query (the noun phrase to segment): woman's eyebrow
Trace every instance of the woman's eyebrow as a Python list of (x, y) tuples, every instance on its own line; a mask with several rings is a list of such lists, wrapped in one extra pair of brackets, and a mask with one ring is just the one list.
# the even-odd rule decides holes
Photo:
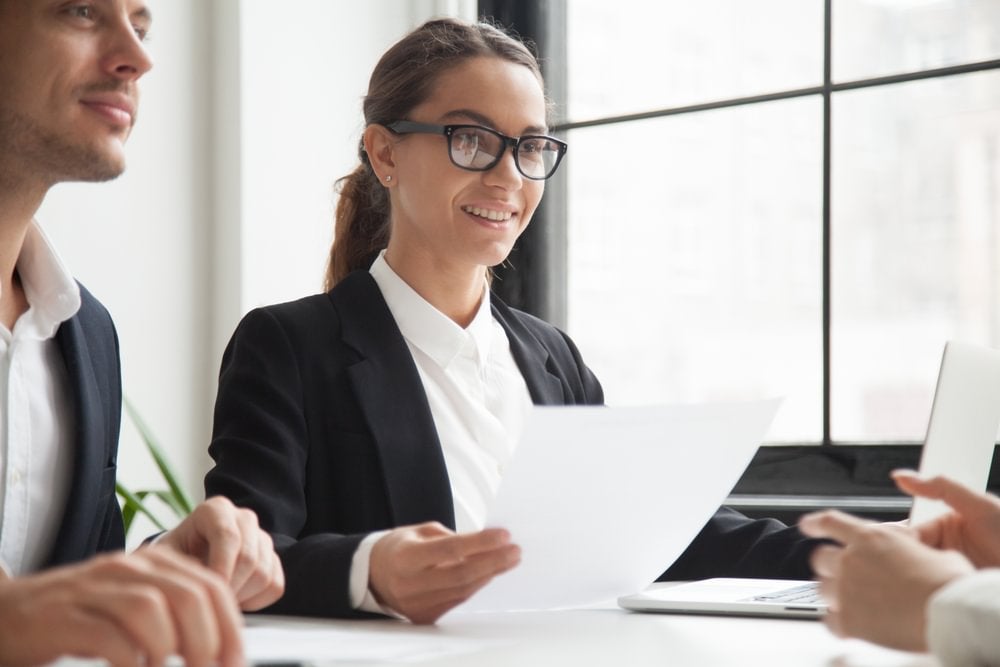
[[(476, 123), (495, 129), (497, 128), (497, 123), (493, 121), (490, 117), (476, 111), (468, 109), (458, 109), (447, 112), (442, 116), (442, 120), (454, 119), (465, 120), (470, 120)], [(522, 130), (521, 134), (543, 134), (549, 130), (543, 126), (528, 126)]]

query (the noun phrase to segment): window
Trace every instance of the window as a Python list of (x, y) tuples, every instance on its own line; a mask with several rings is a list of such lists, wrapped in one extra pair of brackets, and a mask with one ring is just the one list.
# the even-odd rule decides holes
[[(705, 400), (780, 395), (787, 397), (768, 440), (777, 447), (758, 456), (770, 480), (800, 475), (819, 480), (808, 488), (835, 493), (881, 486), (871, 493), (887, 493), (886, 469), (917, 460), (944, 341), (955, 338), (1000, 348), (1000, 3), (988, 0), (717, 0), (713, 3), (575, 0), (545, 3), (549, 21), (501, 20), (539, 41), (561, 112), (556, 126), (571, 146), (563, 167), (550, 186), (542, 221), (550, 237), (565, 234), (565, 259), (537, 271), (535, 279), (566, 286), (553, 307), (538, 313), (566, 327), (602, 381), (610, 404)], [(797, 469), (771, 466), (799, 457), (812, 461)], [(821, 461), (805, 450), (829, 452), (834, 444), (838, 453)], [(849, 482), (823, 482), (826, 473), (850, 477)]]

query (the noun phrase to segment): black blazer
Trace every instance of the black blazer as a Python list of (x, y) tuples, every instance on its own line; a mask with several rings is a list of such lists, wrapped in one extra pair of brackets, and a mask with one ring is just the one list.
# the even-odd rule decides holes
[(67, 369), (73, 406), (74, 450), (70, 486), (65, 509), (53, 549), (45, 565), (52, 566), (83, 560), (101, 551), (124, 549), (125, 544), (122, 517), (115, 493), (116, 466), (122, 401), (120, 360), (117, 335), (108, 311), (81, 285), (81, 308), (74, 317), (60, 325), (55, 338)]
[[(269, 612), (324, 616), (358, 616), (350, 607), (348, 585), (352, 557), (359, 542), (373, 531), (433, 520), (454, 528), (453, 502), (444, 459), (426, 396), (412, 356), (373, 278), (365, 270), (352, 273), (329, 293), (252, 311), (243, 319), (224, 353), (210, 454), (217, 463), (204, 480), (207, 495), (224, 494), (236, 504), (257, 511), (262, 527), (272, 535), (286, 573), (286, 593)], [(603, 390), (569, 338), (552, 326), (492, 298), (492, 313), (507, 333), (513, 355), (535, 404), (603, 404)], [(698, 541), (713, 552), (707, 562), (691, 548), (678, 562), (678, 576), (692, 574), (703, 562), (728, 574), (760, 569), (776, 576), (793, 543), (803, 540), (776, 522), (754, 522), (726, 509), (707, 525)], [(800, 576), (803, 571), (792, 568), (784, 574)], [(747, 555), (762, 549), (767, 554)]]

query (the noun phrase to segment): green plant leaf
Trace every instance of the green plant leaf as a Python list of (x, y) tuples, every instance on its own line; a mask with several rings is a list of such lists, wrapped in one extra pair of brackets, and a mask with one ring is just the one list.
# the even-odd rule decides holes
[(182, 487), (178, 480), (178, 476), (165, 456), (164, 450), (160, 447), (152, 433), (127, 397), (123, 401), (124, 407), (137, 429), (143, 441), (168, 485), (174, 500), (164, 500), (170, 507), (177, 511), (179, 516), (185, 516), (193, 511), (193, 503)]
[(137, 513), (141, 513), (148, 517), (159, 530), (167, 530), (166, 526), (146, 507), (139, 495), (141, 493), (143, 498), (150, 492), (144, 492), (134, 493), (119, 482), (116, 482), (116, 493), (124, 499), (123, 518), (128, 507), (131, 516), (125, 526), (126, 535), (131, 525), (132, 521)]
[(169, 491), (160, 490), (150, 492), (154, 495), (170, 508), (178, 518), (183, 518), (188, 514), (178, 501), (174, 494)]

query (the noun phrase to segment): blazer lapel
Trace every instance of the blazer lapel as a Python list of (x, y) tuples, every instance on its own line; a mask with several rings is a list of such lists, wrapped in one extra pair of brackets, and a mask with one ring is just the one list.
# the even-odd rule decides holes
[(414, 362), (403, 338), (373, 278), (366, 272), (354, 272), (329, 294), (339, 314), (344, 342), (356, 350), (363, 358), (348, 368), (348, 375), (379, 452), (395, 526), (434, 520), (455, 529), (453, 500), (446, 465), (428, 402)]
[(495, 296), (491, 294), (491, 303), (493, 315), (505, 330), (508, 336), (512, 355), (527, 384), (533, 403), (537, 405), (561, 405), (567, 403), (562, 381), (558, 375), (550, 371), (551, 359), (549, 352), (517, 319), (506, 305)]
[(56, 339), (67, 368), (72, 398), (75, 436), (70, 486), (66, 507), (50, 560), (52, 565), (80, 560), (93, 552), (99, 535), (94, 529), (95, 518), (99, 515), (97, 504), (97, 481), (101, 480), (104, 469), (108, 464), (104, 447), (107, 426), (99, 399), (100, 394), (88, 345), (78, 318), (74, 317), (61, 325), (56, 334)]

